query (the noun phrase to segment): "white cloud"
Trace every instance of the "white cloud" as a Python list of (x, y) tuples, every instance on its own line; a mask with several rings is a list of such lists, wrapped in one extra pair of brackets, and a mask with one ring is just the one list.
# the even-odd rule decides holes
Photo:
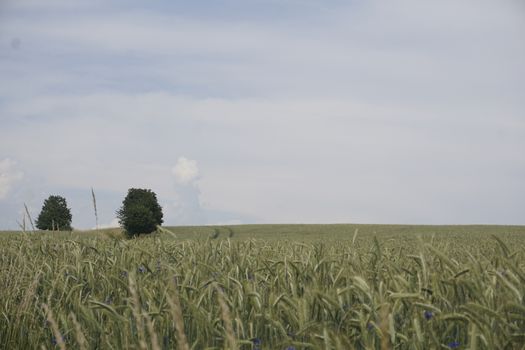
[(199, 171), (197, 166), (197, 162), (194, 160), (190, 160), (184, 157), (180, 157), (177, 162), (176, 165), (172, 168), (172, 172), (175, 177), (176, 181), (180, 184), (188, 184), (195, 180), (199, 176)]
[(226, 226), (241, 225), (243, 224), (242, 220), (238, 219), (231, 219), (231, 220), (215, 222), (207, 225), (220, 226)]
[[(100, 229), (109, 228), (115, 228), (120, 227), (120, 224), (118, 218), (114, 218), (110, 223), (98, 225)], [(94, 230), (97, 227), (93, 227)]]
[(16, 169), (16, 163), (10, 159), (7, 158), (0, 161), (0, 199), (5, 199), (15, 183), (23, 178), (23, 173)]

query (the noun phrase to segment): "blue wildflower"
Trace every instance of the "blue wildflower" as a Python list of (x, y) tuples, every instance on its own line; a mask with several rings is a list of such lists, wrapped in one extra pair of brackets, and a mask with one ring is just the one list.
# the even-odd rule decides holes
[(262, 342), (261, 339), (257, 338), (252, 338), (251, 340), (253, 344), (253, 349), (256, 350), (260, 350), (260, 346)]
[(449, 348), (454, 349), (458, 348), (460, 345), (461, 344), (457, 341), (452, 341), (454, 342), (450, 342), (448, 345)]
[(138, 272), (143, 273), (147, 272), (146, 271), (146, 268), (142, 265), (141, 264), (138, 268)]
[(431, 319), (432, 319), (433, 315), (434, 316), (433, 312), (426, 310), (425, 309), (424, 316), (427, 321)]
[(367, 327), (368, 331), (374, 330), (373, 329), (374, 327), (372, 323), (370, 321), (367, 325)]
[[(52, 337), (51, 340), (51, 344), (54, 346), (58, 345), (56, 344), (58, 343), (56, 338), (54, 337)], [(61, 339), (63, 343), (66, 343), (68, 341), (68, 337), (61, 336)]]
[(120, 273), (121, 277), (126, 278), (128, 275), (127, 271), (123, 271)]

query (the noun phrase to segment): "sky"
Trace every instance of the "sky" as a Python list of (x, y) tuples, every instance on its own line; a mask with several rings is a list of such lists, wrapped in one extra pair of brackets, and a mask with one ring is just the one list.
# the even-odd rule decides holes
[(525, 5), (517, 0), (368, 1), (310, 0), (107, 1), (98, 0), (0, 0), (0, 229), (15, 229), (22, 220), (25, 203), (34, 219), (38, 215), (44, 199), (53, 194), (65, 196), (71, 209), (75, 229), (95, 227), (91, 187), (96, 195), (100, 225), (116, 227), (115, 213), (130, 187), (149, 188), (156, 192), (168, 225), (279, 223), (516, 224), (525, 224)]

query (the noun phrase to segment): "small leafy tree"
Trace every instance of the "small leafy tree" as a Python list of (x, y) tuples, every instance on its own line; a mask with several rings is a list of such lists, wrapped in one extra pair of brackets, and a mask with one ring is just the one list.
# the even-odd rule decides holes
[(117, 212), (117, 217), (121, 226), (125, 229), (128, 234), (132, 236), (144, 233), (150, 233), (156, 230), (157, 226), (163, 224), (163, 216), (162, 209), (157, 200), (156, 194), (152, 191), (147, 189), (130, 188), (124, 200), (122, 206)]
[(71, 224), (72, 220), (72, 215), (67, 205), (66, 199), (60, 196), (52, 195), (45, 200), (41, 211), (36, 221), (36, 227), (41, 230), (65, 230), (69, 231), (72, 230)]

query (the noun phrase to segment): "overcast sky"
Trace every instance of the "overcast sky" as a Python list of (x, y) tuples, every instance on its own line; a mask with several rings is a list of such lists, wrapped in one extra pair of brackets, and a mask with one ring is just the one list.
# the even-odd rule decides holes
[(268, 223), (333, 223), (340, 222), (441, 224), (481, 223), (525, 224), (525, 6), (519, 1), (451, 0), (431, 1), (247, 0), (203, 1), (1, 0), (0, 5), (0, 229), (16, 228), (25, 202), (36, 218), (44, 199), (53, 193), (65, 196), (72, 210), (74, 228), (90, 228), (95, 225), (90, 190), (95, 188), (101, 224), (115, 224), (115, 212), (130, 187), (152, 188), (159, 196), (167, 224)]

